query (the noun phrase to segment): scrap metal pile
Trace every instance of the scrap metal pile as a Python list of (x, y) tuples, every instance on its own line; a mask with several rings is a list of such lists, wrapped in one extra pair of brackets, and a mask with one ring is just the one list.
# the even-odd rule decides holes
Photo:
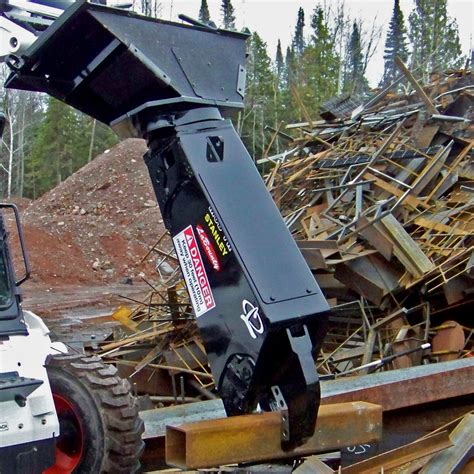
[[(469, 72), (452, 72), (434, 77), (430, 85), (410, 93), (383, 91), (362, 107), (344, 97), (329, 101), (320, 112), (326, 120), (286, 126), (298, 134), (289, 151), (260, 161), (272, 167), (264, 176), (266, 184), (331, 306), (330, 329), (318, 361), (319, 372), (330, 377), (353, 375), (472, 356), (472, 310), (474, 202), (474, 164), (472, 148), (474, 141), (474, 77)], [(132, 367), (131, 371), (170, 369), (172, 374), (183, 373), (191, 374), (199, 391), (208, 395), (212, 380), (192, 317), (192, 311), (167, 235), (163, 235), (150, 252), (156, 256), (160, 283), (150, 283), (151, 293), (133, 311), (117, 312), (114, 317), (126, 324), (133, 334), (100, 349), (107, 359)], [(186, 396), (183, 386), (179, 387), (173, 378), (173, 399)]]
[(427, 342), (433, 345), (429, 360), (445, 360), (472, 355), (472, 316), (474, 200), (474, 163), (472, 151), (474, 140), (474, 81), (472, 73), (454, 72), (436, 77), (429, 86), (422, 89), (407, 70), (416, 91), (408, 95), (384, 91), (363, 107), (356, 108), (344, 98), (326, 103), (321, 115), (328, 120), (287, 126), (300, 134), (291, 152), (278, 156), (272, 169), (266, 176), (266, 183), (325, 294), (333, 305), (332, 327), (326, 341), (320, 366), (321, 372), (336, 374), (353, 373), (360, 365), (362, 373), (383, 366), (385, 359), (393, 369), (420, 364)]
[[(326, 103), (320, 114), (324, 120), (286, 126), (295, 136), (287, 152), (259, 160), (266, 168), (264, 180), (331, 307), (330, 328), (316, 364), (322, 377), (322, 410), (317, 422), (324, 426), (326, 407), (363, 400), (384, 413), (384, 437), (374, 435), (372, 443), (340, 449), (340, 460), (319, 455), (308, 458), (295, 472), (334, 472), (329, 467), (343, 466), (342, 472), (374, 472), (403, 465), (438, 473), (451, 463), (465, 462), (470, 456), (464, 449), (465, 434), (472, 430), (472, 404), (465, 397), (472, 393), (474, 240), (473, 236), (474, 220), (474, 77), (467, 72), (453, 72), (434, 77), (432, 83), (411, 93), (380, 92), (362, 108), (345, 96)], [(179, 438), (201, 433), (204, 425), (225, 422), (225, 410), (213, 391), (214, 383), (184, 284), (168, 233), (164, 232), (142, 261), (154, 260), (159, 277), (148, 283), (151, 292), (131, 309), (122, 306), (112, 316), (122, 324), (112, 340), (97, 344), (94, 352), (119, 367), (141, 393), (146, 393), (157, 406), (201, 401), (204, 405), (192, 403), (189, 413), (199, 412), (203, 424), (176, 426)], [(173, 450), (166, 454), (168, 464), (184, 468), (212, 466), (254, 459), (244, 450), (234, 447), (221, 458), (203, 449), (176, 454)], [(165, 425), (181, 424), (186, 408), (180, 406), (142, 413), (146, 427), (145, 440), (169, 439)], [(353, 457), (354, 452), (367, 452), (369, 459)], [(274, 451), (257, 459), (276, 459)], [(156, 424), (153, 418), (158, 415), (168, 421)], [(443, 391), (437, 390), (440, 381), (447, 381)], [(344, 430), (353, 438), (358, 429)], [(406, 438), (398, 438), (401, 425)], [(175, 421), (173, 409), (180, 410)], [(435, 409), (438, 417), (428, 416)]]
[(160, 405), (195, 401), (198, 399), (188, 396), (189, 390), (203, 398), (217, 398), (210, 390), (214, 387), (214, 381), (208, 365), (207, 356), (199, 334), (189, 298), (174, 252), (168, 232), (164, 232), (156, 243), (142, 259), (143, 263), (156, 257), (156, 270), (159, 276), (158, 281), (152, 283), (145, 280), (151, 289), (143, 301), (127, 300), (137, 303), (131, 309), (129, 305), (120, 306), (111, 316), (122, 325), (115, 331), (114, 340), (94, 348), (94, 352), (104, 359), (117, 365), (124, 375), (128, 375), (139, 392), (149, 394), (152, 401)]

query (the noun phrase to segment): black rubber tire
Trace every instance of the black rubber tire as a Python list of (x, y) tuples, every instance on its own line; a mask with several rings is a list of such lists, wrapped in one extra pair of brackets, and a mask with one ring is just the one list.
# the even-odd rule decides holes
[(52, 392), (67, 400), (74, 409), (80, 421), (83, 435), (83, 456), (72, 474), (88, 474), (109, 473), (126, 474), (138, 472), (140, 468), (139, 459), (144, 451), (144, 443), (141, 438), (145, 425), (138, 415), (138, 404), (136, 399), (130, 392), (130, 385), (128, 381), (117, 376), (117, 369), (111, 365), (106, 365), (97, 357), (88, 357), (80, 355), (66, 355), (49, 358), (46, 365)]

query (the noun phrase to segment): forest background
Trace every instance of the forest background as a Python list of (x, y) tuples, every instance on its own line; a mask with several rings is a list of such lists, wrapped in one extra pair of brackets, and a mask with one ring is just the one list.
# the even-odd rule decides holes
[[(367, 78), (368, 65), (379, 49), (383, 48), (383, 63), (379, 60), (380, 75), (375, 86), (381, 88), (390, 85), (399, 75), (393, 60), (397, 55), (408, 65), (417, 79), (426, 83), (432, 74), (452, 69), (470, 68), (474, 59), (472, 52), (463, 55), (456, 18), (450, 18), (448, 0), (415, 0), (411, 11), (406, 18), (400, 6), (400, 0), (386, 1), (392, 12), (386, 35), (382, 36), (382, 30), (375, 20), (371, 22), (350, 15), (344, 0), (316, 1), (310, 15), (295, 2), (294, 18), (287, 21), (293, 32), (290, 44), (283, 48), (279, 39), (274, 54), (257, 31), (248, 31), (247, 86), (244, 109), (234, 119), (234, 123), (250, 153), (255, 159), (283, 151), (288, 144), (283, 124), (317, 119), (320, 105), (331, 98), (343, 94), (362, 104), (374, 91)], [(97, 155), (113, 145), (119, 140), (108, 127), (45, 95), (4, 89), (0, 87), (0, 106), (8, 120), (0, 148), (0, 192), (2, 199), (17, 196), (35, 199), (61, 182)], [(235, 30), (237, 22), (236, 13), (232, 0), (221, 0), (219, 15), (212, 18), (207, 0), (196, 1), (196, 16), (202, 22), (214, 24), (218, 27)], [(155, 0), (135, 0), (133, 10), (159, 19), (164, 13), (163, 5)], [(0, 68), (0, 84), (9, 74), (6, 66)], [(273, 139), (276, 130), (280, 131), (277, 140)]]

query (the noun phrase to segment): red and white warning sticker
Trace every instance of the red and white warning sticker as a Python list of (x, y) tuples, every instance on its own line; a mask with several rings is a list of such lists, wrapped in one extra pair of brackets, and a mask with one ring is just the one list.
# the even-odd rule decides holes
[(216, 306), (212, 292), (197, 243), (192, 226), (190, 225), (174, 237), (173, 241), (190, 297), (196, 316), (197, 317), (201, 316)]

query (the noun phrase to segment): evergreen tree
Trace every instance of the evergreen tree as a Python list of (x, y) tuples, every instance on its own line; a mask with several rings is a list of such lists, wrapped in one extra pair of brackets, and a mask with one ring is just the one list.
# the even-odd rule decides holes
[(311, 37), (301, 56), (297, 56), (288, 51), (287, 56), (289, 75), (288, 90), (283, 93), (285, 120), (290, 121), (300, 121), (315, 118), (321, 102), (337, 94), (339, 71), (339, 57), (336, 51), (333, 38), (334, 34), (331, 30), (326, 19), (326, 13), (321, 6), (317, 6), (311, 17)]
[(362, 48), (360, 29), (358, 24), (354, 21), (347, 53), (347, 60), (344, 81), (344, 89), (345, 91), (355, 95), (360, 95), (366, 93), (368, 90), (368, 83), (364, 75), (364, 58)]
[(283, 56), (281, 43), (280, 39), (278, 39), (276, 55), (275, 60), (275, 65), (278, 82), (281, 85), (284, 78), (285, 68), (285, 64)]
[(210, 15), (207, 0), (201, 0), (201, 4), (199, 12), (199, 20), (204, 23), (209, 23), (210, 21)]
[(303, 54), (305, 46), (304, 34), (305, 18), (304, 11), (301, 6), (298, 11), (297, 17), (297, 21), (295, 29), (295, 32), (292, 43), (292, 48), (296, 56), (300, 56)]
[(441, 70), (453, 67), (459, 67), (462, 63), (460, 42), (459, 37), (457, 23), (448, 16), (447, 9), (447, 0), (415, 0), (415, 8), (409, 16), (409, 37), (413, 50), (411, 58), (412, 67), (419, 68), (424, 74), (425, 81), (432, 70)]
[(78, 167), (84, 165), (90, 158), (92, 159), (117, 143), (118, 139), (114, 132), (107, 126), (82, 113), (78, 113), (78, 127), (79, 139), (76, 147), (78, 152), (79, 160)]
[(245, 102), (245, 110), (241, 120), (239, 129), (243, 140), (249, 150), (254, 157), (262, 156), (266, 145), (266, 140), (264, 131), (266, 123), (274, 126), (274, 103), (271, 99), (274, 93), (275, 77), (273, 73), (271, 60), (267, 52), (267, 45), (255, 31), (249, 41), (249, 45), (247, 65), (247, 82)]
[(296, 98), (300, 96), (299, 92), (302, 86), (303, 80), (302, 74), (303, 72), (303, 63), (302, 59), (306, 46), (304, 35), (305, 19), (305, 13), (301, 6), (298, 10), (296, 25), (291, 47), (287, 49), (286, 62), (286, 83), (287, 87), (283, 95), (284, 104), (286, 113), (285, 119), (293, 122), (296, 118), (300, 118), (299, 113), (301, 101)]
[(333, 81), (337, 82), (337, 78), (340, 60), (336, 50), (336, 46), (333, 40), (333, 35), (325, 18), (325, 14), (323, 10), (320, 6), (317, 6), (313, 14), (311, 22), (313, 47), (315, 48), (315, 59), (319, 64), (323, 81), (326, 83), (331, 83), (331, 89)]
[(287, 88), (290, 88), (295, 81), (296, 60), (294, 50), (288, 46), (286, 51), (285, 60), (285, 71), (286, 75), (285, 79)]
[(47, 107), (44, 119), (37, 130), (37, 135), (33, 143), (30, 156), (26, 163), (26, 184), (25, 188), (26, 194), (35, 198), (61, 182), (75, 170), (78, 157), (76, 146), (78, 141), (78, 118), (74, 110), (70, 107), (53, 98), (48, 98)]
[(70, 107), (53, 98), (48, 98), (46, 109), (43, 119), (36, 129), (36, 133), (31, 145), (31, 150), (25, 159), (25, 196), (36, 198), (58, 184), (87, 163), (90, 151), (93, 157), (118, 142), (115, 134), (105, 125), (98, 123), (93, 128), (93, 120), (89, 117), (76, 111)]
[(247, 63), (248, 80), (247, 99), (251, 101), (253, 107), (257, 103), (261, 103), (271, 94), (272, 86), (272, 66), (270, 57), (268, 56), (267, 45), (255, 31), (250, 38), (250, 45)]
[(298, 104), (294, 96), (295, 89), (297, 90), (301, 83), (301, 63), (300, 58), (297, 57), (292, 47), (288, 46), (285, 55), (282, 79), (280, 83), (280, 93), (278, 114), (281, 120), (290, 123), (300, 118)]
[(299, 80), (297, 85), (299, 94), (304, 101), (306, 108), (313, 113), (317, 110), (321, 102), (333, 96), (337, 93), (339, 66), (339, 58), (336, 52), (330, 29), (325, 19), (324, 11), (321, 6), (317, 6), (315, 9), (311, 18), (311, 26), (312, 30), (311, 41), (306, 48), (300, 61), (299, 70), (300, 68)]
[(234, 8), (232, 5), (231, 0), (222, 0), (221, 10), (223, 19), (223, 27), (226, 29), (235, 29), (235, 19)]
[(381, 83), (382, 86), (386, 86), (393, 82), (398, 74), (398, 71), (394, 62), (395, 57), (399, 56), (405, 63), (408, 57), (407, 40), (406, 36), (407, 34), (404, 22), (404, 17), (400, 7), (399, 0), (394, 0), (393, 12), (386, 38), (384, 56), (384, 74)]

